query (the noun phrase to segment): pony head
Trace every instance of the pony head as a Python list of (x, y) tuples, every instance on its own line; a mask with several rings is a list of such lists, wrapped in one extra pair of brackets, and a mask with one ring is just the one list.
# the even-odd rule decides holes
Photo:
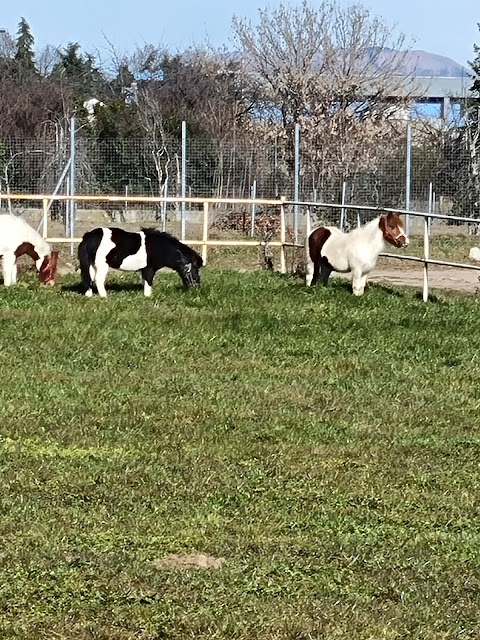
[(39, 278), (42, 283), (49, 286), (53, 286), (55, 282), (58, 260), (58, 251), (54, 251), (35, 261), (38, 273)]
[(404, 230), (403, 222), (399, 215), (395, 213), (389, 213), (384, 215), (380, 216), (379, 227), (382, 232), (385, 242), (396, 247), (403, 247), (409, 245), (409, 240)]
[(191, 249), (190, 249), (188, 253), (178, 250), (179, 258), (178, 272), (181, 278), (183, 283), (186, 288), (194, 288), (200, 286), (200, 269), (203, 265), (203, 259), (198, 253)]
[(30, 242), (24, 242), (19, 245), (15, 251), (15, 257), (17, 258), (25, 254), (30, 256), (35, 262), (36, 268), (40, 281), (44, 284), (51, 286), (55, 285), (55, 278), (57, 269), (58, 257), (58, 251), (51, 252), (42, 255), (36, 247)]

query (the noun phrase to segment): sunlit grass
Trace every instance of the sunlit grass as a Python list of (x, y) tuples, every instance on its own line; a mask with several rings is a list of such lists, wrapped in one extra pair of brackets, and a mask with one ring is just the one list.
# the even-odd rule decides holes
[[(86, 299), (75, 290), (78, 277), (64, 277), (57, 288), (46, 290), (27, 277), (16, 288), (0, 289), (2, 365), (0, 369), (1, 535), (0, 638), (245, 638), (477, 638), (480, 548), (478, 492), (479, 456), (479, 311), (476, 297), (441, 294), (425, 305), (411, 291), (373, 285), (361, 300), (353, 297), (347, 284), (334, 281), (329, 289), (307, 289), (299, 279), (272, 273), (205, 269), (200, 291), (184, 292), (176, 274), (159, 274), (152, 299), (145, 299), (135, 277), (113, 277), (108, 300)], [(161, 565), (162, 557), (200, 552), (224, 560), (220, 569)]]

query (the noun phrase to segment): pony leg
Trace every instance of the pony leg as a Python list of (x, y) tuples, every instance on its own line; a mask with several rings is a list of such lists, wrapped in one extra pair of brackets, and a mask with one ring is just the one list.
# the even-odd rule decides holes
[(325, 265), (322, 265), (320, 271), (320, 280), (323, 286), (328, 286), (329, 278), (332, 272), (331, 268)]
[(312, 261), (310, 257), (307, 248), (306, 257), (306, 286), (311, 286), (314, 275), (315, 266), (313, 261)]
[(353, 272), (352, 283), (352, 288), (354, 296), (363, 296), (367, 279), (367, 275), (360, 272)]
[(108, 266), (106, 263), (105, 265), (97, 266), (95, 276), (95, 283), (99, 296), (103, 298), (107, 297), (107, 293), (105, 287), (105, 282), (108, 271)]
[(314, 263), (313, 274), (313, 276), (311, 280), (311, 284), (312, 286), (316, 285), (320, 278), (320, 264), (316, 263)]
[(15, 255), (13, 254), (11, 255), (7, 254), (3, 256), (2, 264), (4, 284), (5, 286), (9, 286), (16, 283), (17, 275), (17, 268)]
[(96, 269), (92, 264), (88, 268), (88, 274), (86, 271), (82, 271), (82, 277), (83, 283), (85, 290), (85, 297), (93, 297), (93, 283), (96, 278)]
[(316, 284), (319, 278), (320, 265), (312, 260), (307, 249), (306, 256), (306, 286), (312, 286)]
[(143, 286), (144, 286), (144, 294), (146, 297), (150, 297), (152, 293), (153, 280), (155, 274), (153, 270), (148, 268), (145, 268), (141, 270)]

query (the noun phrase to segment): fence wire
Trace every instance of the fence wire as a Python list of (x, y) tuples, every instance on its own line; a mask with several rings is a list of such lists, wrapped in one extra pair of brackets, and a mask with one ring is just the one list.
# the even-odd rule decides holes
[[(443, 144), (426, 144), (424, 140), (414, 140), (411, 149), (411, 173), (407, 175), (407, 138), (394, 145), (357, 145), (348, 162), (338, 153), (312, 153), (301, 145), (298, 151), (274, 138), (269, 144), (230, 140), (220, 141), (192, 138), (186, 143), (186, 175), (182, 177), (182, 144), (180, 138), (168, 138), (155, 145), (147, 139), (107, 140), (95, 141), (77, 136), (75, 147), (75, 194), (180, 197), (185, 183), (187, 197), (238, 198), (279, 198), (294, 199), (294, 154), (298, 152), (300, 168), (298, 178), (300, 201), (342, 202), (387, 207), (405, 207), (408, 184), (411, 210), (427, 211), (433, 191), (433, 209), (438, 213), (472, 216), (476, 214), (474, 199), (468, 197), (470, 167), (468, 155), (459, 153), (455, 146), (448, 148)], [(70, 179), (61, 180), (72, 154), (65, 141), (38, 139), (21, 140), (15, 139), (0, 142), (0, 208), (16, 207), (2, 198), (2, 194), (35, 193), (69, 195)], [(178, 205), (147, 206), (146, 217), (157, 221), (178, 213)], [(132, 208), (117, 202), (109, 208), (112, 218), (127, 219)], [(56, 202), (51, 209), (52, 218), (64, 215), (65, 204)], [(246, 219), (251, 213), (250, 208), (242, 207), (236, 212), (244, 221), (244, 227), (249, 227)], [(224, 213), (212, 211), (213, 219)], [(136, 210), (146, 209), (139, 205)]]

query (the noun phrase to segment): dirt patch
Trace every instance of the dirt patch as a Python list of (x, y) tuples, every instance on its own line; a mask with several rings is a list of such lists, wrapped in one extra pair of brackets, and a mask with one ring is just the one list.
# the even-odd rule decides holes
[[(480, 286), (480, 272), (475, 270), (448, 268), (436, 268), (430, 267), (428, 273), (428, 279), (429, 289), (452, 290), (471, 293), (478, 293)], [(403, 269), (400, 268), (396, 269), (378, 269), (373, 271), (369, 278), (369, 282), (386, 282), (397, 285), (413, 287), (420, 289), (423, 287), (424, 270)]]
[(181, 555), (173, 554), (168, 555), (163, 558), (153, 561), (153, 565), (158, 569), (162, 569), (189, 568), (194, 567), (204, 569), (220, 569), (225, 562), (225, 558), (217, 558), (203, 554), (198, 553), (196, 554)]

